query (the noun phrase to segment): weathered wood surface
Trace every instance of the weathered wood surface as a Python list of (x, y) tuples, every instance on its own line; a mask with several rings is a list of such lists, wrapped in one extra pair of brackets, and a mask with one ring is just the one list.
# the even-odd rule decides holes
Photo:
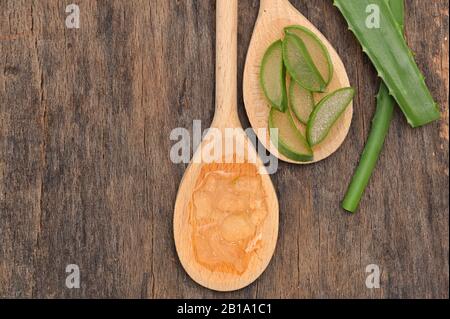
[[(313, 166), (294, 166), (283, 163), (273, 179), (280, 200), (280, 234), (276, 252), (267, 270), (256, 283), (238, 292), (223, 294), (213, 292), (196, 285), (181, 268), (175, 252), (172, 231), (173, 204), (185, 166), (171, 164), (169, 132), (176, 127), (192, 128), (192, 119), (201, 119), (205, 128), (211, 122), (214, 102), (214, 74), (215, 4), (210, 0), (97, 1), (80, 0), (81, 29), (68, 30), (64, 26), (66, 1), (0, 0), (0, 297), (125, 297), (148, 298), (187, 297), (191, 298), (222, 297), (329, 298), (448, 297), (449, 285), (448, 170), (448, 0), (431, 1), (407, 0), (407, 37), (434, 96), (441, 106), (444, 120), (420, 129), (409, 128), (402, 114), (397, 111), (383, 154), (358, 214), (350, 216), (338, 208), (368, 133), (379, 81), (373, 68), (330, 0), (292, 1), (328, 38), (337, 49), (348, 69), (351, 81), (358, 89), (354, 119), (348, 139), (334, 156)], [(258, 9), (258, 0), (241, 0), (239, 31), (239, 77), (241, 81), (246, 51)], [(365, 266), (378, 263), (382, 272), (381, 289), (368, 290), (365, 286)], [(80, 265), (81, 289), (65, 288), (65, 266), (72, 263)], [(249, 124), (240, 98), (240, 116), (245, 127)]]

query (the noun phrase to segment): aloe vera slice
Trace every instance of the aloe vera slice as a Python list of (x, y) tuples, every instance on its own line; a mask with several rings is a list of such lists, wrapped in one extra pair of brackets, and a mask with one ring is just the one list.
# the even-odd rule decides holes
[(313, 59), (316, 67), (327, 85), (329, 84), (332, 78), (333, 74), (333, 64), (329, 53), (326, 47), (316, 34), (311, 31), (303, 26), (294, 25), (285, 28), (285, 32), (289, 32), (295, 35), (301, 39), (310, 55)]
[[(340, 0), (334, 0), (334, 4), (341, 12), (348, 23), (350, 28), (361, 44), (364, 51), (369, 57), (392, 95), (395, 99), (412, 127), (418, 127), (439, 119), (440, 115), (439, 109), (425, 83), (424, 78), (417, 65), (400, 29), (400, 24), (396, 22), (395, 17), (390, 9), (386, 0), (360, 0), (356, 1)], [(367, 15), (366, 10), (370, 6), (376, 6), (380, 13), (380, 27), (369, 28), (366, 24)]]
[(296, 82), (304, 88), (313, 92), (323, 92), (326, 87), (326, 83), (314, 63), (303, 41), (294, 34), (289, 31), (286, 31), (283, 43), (283, 58), (287, 71)]
[(334, 124), (342, 113), (343, 113), (354, 97), (355, 91), (353, 88), (343, 88), (332, 93), (323, 98), (315, 108), (310, 118), (307, 129), (307, 136), (309, 145), (313, 146), (322, 142), (326, 137)]
[(300, 86), (297, 82), (291, 80), (290, 84), (289, 93), (289, 104), (293, 113), (298, 120), (302, 123), (306, 125), (308, 123), (310, 115), (314, 108), (314, 101), (312, 92), (309, 91)]
[(282, 41), (278, 40), (271, 45), (267, 50), (263, 58), (260, 71), (260, 81), (263, 91), (271, 106), (276, 108), (283, 112), (286, 111), (288, 102), (287, 103), (286, 80), (286, 73), (282, 53)]
[(272, 107), (269, 117), (269, 127), (272, 129), (278, 128), (278, 141), (274, 140), (273, 136), (271, 136), (272, 140), (277, 146), (279, 152), (292, 160), (302, 162), (308, 162), (313, 160), (313, 153), (304, 136), (297, 129), (289, 112), (281, 112)]

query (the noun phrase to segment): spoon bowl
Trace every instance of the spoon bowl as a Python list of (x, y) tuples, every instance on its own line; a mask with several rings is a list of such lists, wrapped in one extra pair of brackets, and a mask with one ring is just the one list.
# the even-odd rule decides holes
[[(243, 92), (245, 108), (251, 125), (257, 134), (260, 141), (273, 155), (286, 162), (300, 164), (307, 164), (320, 161), (332, 155), (343, 143), (349, 131), (353, 114), (353, 104), (351, 103), (339, 118), (330, 131), (327, 138), (321, 143), (313, 147), (314, 160), (310, 162), (296, 162), (279, 153), (277, 149), (273, 144), (269, 136), (263, 136), (258, 134), (260, 128), (267, 128), (270, 109), (269, 104), (263, 93), (259, 80), (261, 62), (268, 47), (275, 41), (283, 38), (285, 26), (298, 25), (308, 28), (320, 39), (327, 49), (330, 55), (334, 70), (332, 78), (325, 93), (313, 94), (316, 103), (327, 94), (341, 88), (350, 86), (348, 76), (342, 61), (334, 48), (326, 38), (310, 21), (294, 8), (288, 0), (261, 0), (259, 14), (257, 19), (247, 55), (243, 80)], [(304, 136), (305, 128), (297, 121), (297, 126)]]
[[(181, 264), (192, 279), (203, 286), (216, 291), (229, 291), (241, 289), (256, 280), (266, 268), (272, 257), (277, 242), (279, 209), (275, 190), (262, 162), (252, 144), (243, 130), (237, 114), (237, 0), (217, 0), (216, 5), (217, 16), (216, 53), (216, 109), (212, 125), (193, 157), (182, 179), (175, 204), (173, 221), (175, 245)], [(235, 249), (234, 245), (242, 245), (243, 238), (229, 244), (227, 235), (240, 236), (240, 228), (245, 231), (254, 226), (240, 225), (247, 222), (246, 216), (227, 224), (221, 216), (227, 214), (233, 210), (234, 201), (241, 204), (248, 202), (255, 192), (263, 194), (261, 202), (264, 206), (266, 214), (259, 218), (254, 229), (255, 236), (247, 245), (245, 251)], [(197, 200), (197, 196), (209, 177), (217, 175), (215, 183), (221, 183), (228, 178), (227, 185), (231, 185), (233, 192), (228, 192), (217, 186), (213, 198)], [(238, 188), (236, 176), (251, 177), (256, 187), (241, 188), (242, 193), (234, 193)], [(218, 256), (225, 255), (233, 260), (237, 266), (225, 264), (216, 260)], [(216, 227), (227, 231), (214, 234), (206, 240), (202, 236)], [(221, 221), (219, 226), (208, 222), (218, 217)], [(204, 224), (197, 226), (199, 215)], [(238, 216), (245, 216), (249, 212), (244, 212)], [(219, 155), (210, 155), (219, 150)], [(225, 145), (235, 145), (231, 149)]]

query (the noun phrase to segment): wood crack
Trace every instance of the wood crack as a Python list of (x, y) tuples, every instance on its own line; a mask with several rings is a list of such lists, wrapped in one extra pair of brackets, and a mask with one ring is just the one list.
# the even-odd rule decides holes
[[(40, 104), (42, 108), (41, 122), (42, 128), (42, 139), (40, 148), (41, 154), (41, 164), (42, 162), (41, 171), (40, 196), (40, 201), (39, 208), (40, 206), (39, 224), (37, 245), (39, 248), (39, 238), (42, 228), (42, 220), (43, 210), (44, 202), (43, 204), (45, 176), (46, 162), (46, 152), (47, 144), (46, 142), (48, 130), (47, 111), (47, 107), (44, 100), (44, 79), (43, 70), (41, 66), (40, 89)], [(35, 42), (36, 50), (38, 50), (37, 45), (37, 39)]]
[[(42, 134), (40, 146), (40, 159), (41, 165), (39, 191), (39, 207), (37, 220), (36, 246), (33, 254), (34, 262), (34, 268), (36, 272), (37, 257), (41, 244), (41, 236), (43, 227), (44, 205), (45, 181), (46, 159), (47, 140), (48, 132), (47, 106), (45, 102), (44, 86), (44, 72), (42, 62), (39, 58), (39, 51), (38, 38), (34, 33), (34, 21), (31, 28), (34, 39), (34, 51), (35, 51), (38, 69), (40, 73), (38, 86), (39, 90), (39, 101), (41, 109), (40, 121), (42, 130)], [(34, 277), (32, 291), (32, 297), (36, 297), (36, 274)], [(33, 22), (33, 10), (31, 8), (32, 20)], [(32, 2), (32, 8), (35, 5)]]

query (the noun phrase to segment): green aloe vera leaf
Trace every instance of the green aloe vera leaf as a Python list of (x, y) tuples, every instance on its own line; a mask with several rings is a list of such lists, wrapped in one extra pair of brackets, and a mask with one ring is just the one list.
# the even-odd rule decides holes
[(332, 78), (333, 74), (333, 64), (329, 53), (326, 47), (316, 34), (311, 31), (303, 26), (294, 25), (292, 26), (287, 26), (284, 30), (289, 32), (297, 36), (302, 40), (305, 45), (308, 52), (313, 59), (314, 63), (322, 77), (327, 85), (329, 84)]
[(271, 137), (272, 141), (277, 147), (279, 152), (292, 160), (302, 162), (308, 162), (313, 160), (313, 153), (305, 138), (296, 127), (291, 116), (290, 112), (281, 112), (274, 108), (272, 108), (269, 115), (269, 129), (278, 129), (278, 139), (276, 140), (272, 134)]
[(306, 89), (313, 92), (323, 92), (326, 87), (326, 83), (314, 63), (303, 41), (294, 34), (286, 30), (283, 42), (283, 58), (286, 68), (292, 79), (293, 79), (300, 85)]
[[(389, 90), (390, 94), (394, 97), (407, 119), (408, 123), (413, 127), (418, 127), (440, 119), (439, 109), (425, 83), (424, 79), (400, 30), (400, 26), (385, 0), (360, 0), (356, 1), (340, 0), (334, 0), (334, 4), (341, 12), (348, 23), (350, 29), (355, 35), (362, 46), (364, 51), (369, 57)], [(368, 16), (367, 9), (370, 5), (379, 7), (380, 17), (380, 27), (373, 26), (369, 27), (365, 24)]]
[(302, 123), (306, 125), (308, 123), (310, 115), (314, 108), (314, 100), (312, 92), (309, 91), (300, 86), (295, 80), (291, 80), (289, 90), (289, 105), (293, 113), (298, 120)]
[[(389, 95), (387, 87), (382, 82), (377, 98), (377, 104), (375, 114), (373, 118), (372, 124), (366, 144), (359, 163), (356, 169), (341, 206), (348, 212), (355, 213), (359, 206), (362, 197), (368, 184), (376, 165), (384, 144), (394, 113), (395, 101), (393, 97)], [(384, 0), (388, 1), (391, 10), (403, 34), (404, 22), (404, 0)]]
[(271, 45), (267, 50), (263, 58), (260, 70), (260, 81), (263, 91), (271, 106), (276, 108), (283, 112), (286, 111), (288, 102), (286, 88), (286, 73), (282, 53), (282, 41), (278, 40)]
[(395, 101), (389, 94), (387, 87), (382, 83), (377, 99), (377, 106), (375, 115), (372, 122), (372, 127), (358, 166), (352, 178), (352, 180), (342, 203), (342, 207), (347, 211), (354, 213), (357, 209), (375, 167), (384, 144), (385, 139), (388, 133), (390, 124), (394, 114)]
[(339, 116), (343, 113), (354, 97), (355, 91), (353, 88), (349, 87), (340, 89), (326, 96), (318, 103), (310, 117), (307, 128), (307, 138), (310, 146), (314, 146), (320, 143), (325, 139), (333, 125), (338, 120)]
[(403, 34), (404, 30), (404, 10), (405, 12), (404, 4), (404, 0), (385, 0), (389, 6), (394, 17), (399, 27), (402, 34)]

